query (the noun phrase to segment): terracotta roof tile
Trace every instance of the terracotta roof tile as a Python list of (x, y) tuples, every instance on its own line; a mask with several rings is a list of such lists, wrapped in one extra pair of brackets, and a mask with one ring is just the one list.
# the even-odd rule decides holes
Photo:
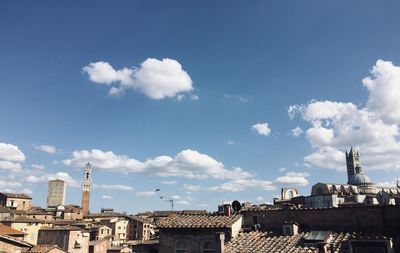
[(232, 215), (230, 216), (206, 214), (208, 215), (172, 215), (166, 218), (159, 221), (157, 225), (160, 228), (227, 228), (231, 227), (231, 226), (242, 217), (239, 215)]
[(28, 251), (30, 253), (47, 253), (54, 249), (63, 250), (61, 251), (65, 252), (64, 250), (54, 245), (37, 245), (35, 246)]
[(21, 193), (9, 193), (1, 192), (0, 194), (1, 194), (7, 197), (8, 198), (17, 198), (28, 199), (32, 199), (31, 197), (25, 194)]
[(23, 233), (23, 232), (10, 227), (3, 224), (0, 224), (0, 234), (5, 235), (25, 235), (25, 233)]

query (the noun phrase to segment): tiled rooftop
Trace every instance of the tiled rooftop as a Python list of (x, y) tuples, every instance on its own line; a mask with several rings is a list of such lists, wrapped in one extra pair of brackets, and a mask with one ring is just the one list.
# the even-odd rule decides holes
[[(315, 247), (304, 247), (305, 239), (309, 233), (302, 233), (292, 236), (276, 236), (260, 232), (251, 231), (253, 232), (242, 232), (237, 237), (225, 244), (225, 253), (239, 253), (262, 252), (268, 253), (269, 252), (308, 253), (316, 253), (320, 251)], [(348, 253), (350, 252), (348, 240), (360, 241), (364, 240), (371, 241), (384, 241), (389, 239), (383, 235), (375, 234), (369, 234), (357, 232), (343, 232), (339, 233), (331, 233), (331, 237), (327, 241), (327, 253)]]
[(317, 253), (318, 249), (311, 247), (302, 247), (298, 245), (300, 240), (303, 238), (304, 234), (302, 233), (292, 236), (271, 236), (266, 234), (262, 232), (256, 232), (252, 231), (252, 232), (241, 233), (235, 238), (228, 242), (225, 247), (225, 253), (237, 253), (272, 252), (276, 253), (280, 252), (297, 253)]
[(0, 234), (5, 235), (25, 235), (25, 233), (23, 233), (23, 232), (10, 227), (0, 223)]
[(160, 228), (227, 228), (231, 227), (231, 226), (242, 217), (239, 215), (233, 215), (229, 216), (221, 215), (214, 215), (208, 214), (206, 215), (172, 215), (167, 218), (160, 220), (157, 225)]
[(47, 253), (54, 249), (63, 250), (58, 247), (54, 245), (37, 245), (35, 246), (28, 251), (30, 253)]
[(9, 193), (1, 192), (1, 194), (2, 194), (8, 198), (17, 198), (28, 199), (32, 199), (31, 197), (25, 194), (21, 193)]

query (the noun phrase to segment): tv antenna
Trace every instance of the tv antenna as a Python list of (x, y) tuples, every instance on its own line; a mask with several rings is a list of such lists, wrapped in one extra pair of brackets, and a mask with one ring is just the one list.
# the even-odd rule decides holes
[(171, 206), (171, 211), (174, 211), (174, 199), (171, 198), (171, 199), (166, 198), (164, 195), (162, 195), (160, 191), (161, 191), (160, 189), (156, 189), (155, 192), (157, 192), (159, 196), (160, 199), (165, 201), (170, 202)]

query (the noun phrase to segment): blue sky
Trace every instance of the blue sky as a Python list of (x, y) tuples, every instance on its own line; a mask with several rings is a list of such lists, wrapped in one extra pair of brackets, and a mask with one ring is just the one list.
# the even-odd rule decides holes
[(312, 184), (319, 182), (346, 183), (344, 151), (352, 146), (360, 148), (362, 162), (369, 176), (375, 183), (391, 185), (399, 175), (400, 156), (399, 127), (400, 65), (399, 3), (395, 1), (253, 1), (249, 2), (239, 1), (88, 1), (76, 3), (68, 1), (2, 1), (0, 9), (0, 191), (22, 191), (32, 194), (35, 204), (45, 206), (48, 179), (59, 177), (68, 181), (67, 202), (80, 204), (83, 163), (93, 162), (95, 187), (92, 191), (91, 211), (98, 211), (102, 207), (113, 207), (118, 210), (131, 212), (168, 209), (169, 204), (160, 200), (153, 190), (160, 188), (163, 195), (174, 199), (178, 209), (202, 209), (215, 210), (219, 203), (236, 199), (259, 203), (272, 201), (282, 187), (297, 187), (302, 194), (309, 195)]

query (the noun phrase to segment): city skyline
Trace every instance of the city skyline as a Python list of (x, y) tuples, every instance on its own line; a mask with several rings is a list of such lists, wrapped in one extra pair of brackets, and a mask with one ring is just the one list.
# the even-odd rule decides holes
[(346, 164), (345, 151), (353, 146), (361, 151), (361, 164), (373, 183), (396, 186), (395, 178), (399, 177), (400, 155), (399, 129), (400, 123), (400, 67), (399, 34), (393, 33), (400, 21), (396, 11), (400, 5), (394, 2), (380, 3), (370, 1), (362, 5), (341, 1), (333, 3), (267, 3), (263, 2), (222, 4), (209, 1), (198, 3), (181, 1), (161, 2), (129, 1), (70, 4), (47, 1), (24, 3), (16, 1), (0, 3), (0, 31), (3, 37), (0, 43), (0, 176), (0, 191), (24, 192), (33, 196), (33, 204), (45, 207), (48, 179), (61, 179), (67, 182), (66, 204), (80, 204), (84, 167), (89, 162), (93, 165), (90, 212), (98, 212), (102, 206), (132, 213), (148, 210), (170, 209), (170, 203), (160, 199), (156, 189), (169, 199), (175, 199), (175, 209), (205, 209), (213, 211), (223, 201), (241, 200), (257, 204), (272, 201), (282, 187), (297, 187), (302, 195), (309, 195), (312, 185), (318, 182), (346, 182)]

